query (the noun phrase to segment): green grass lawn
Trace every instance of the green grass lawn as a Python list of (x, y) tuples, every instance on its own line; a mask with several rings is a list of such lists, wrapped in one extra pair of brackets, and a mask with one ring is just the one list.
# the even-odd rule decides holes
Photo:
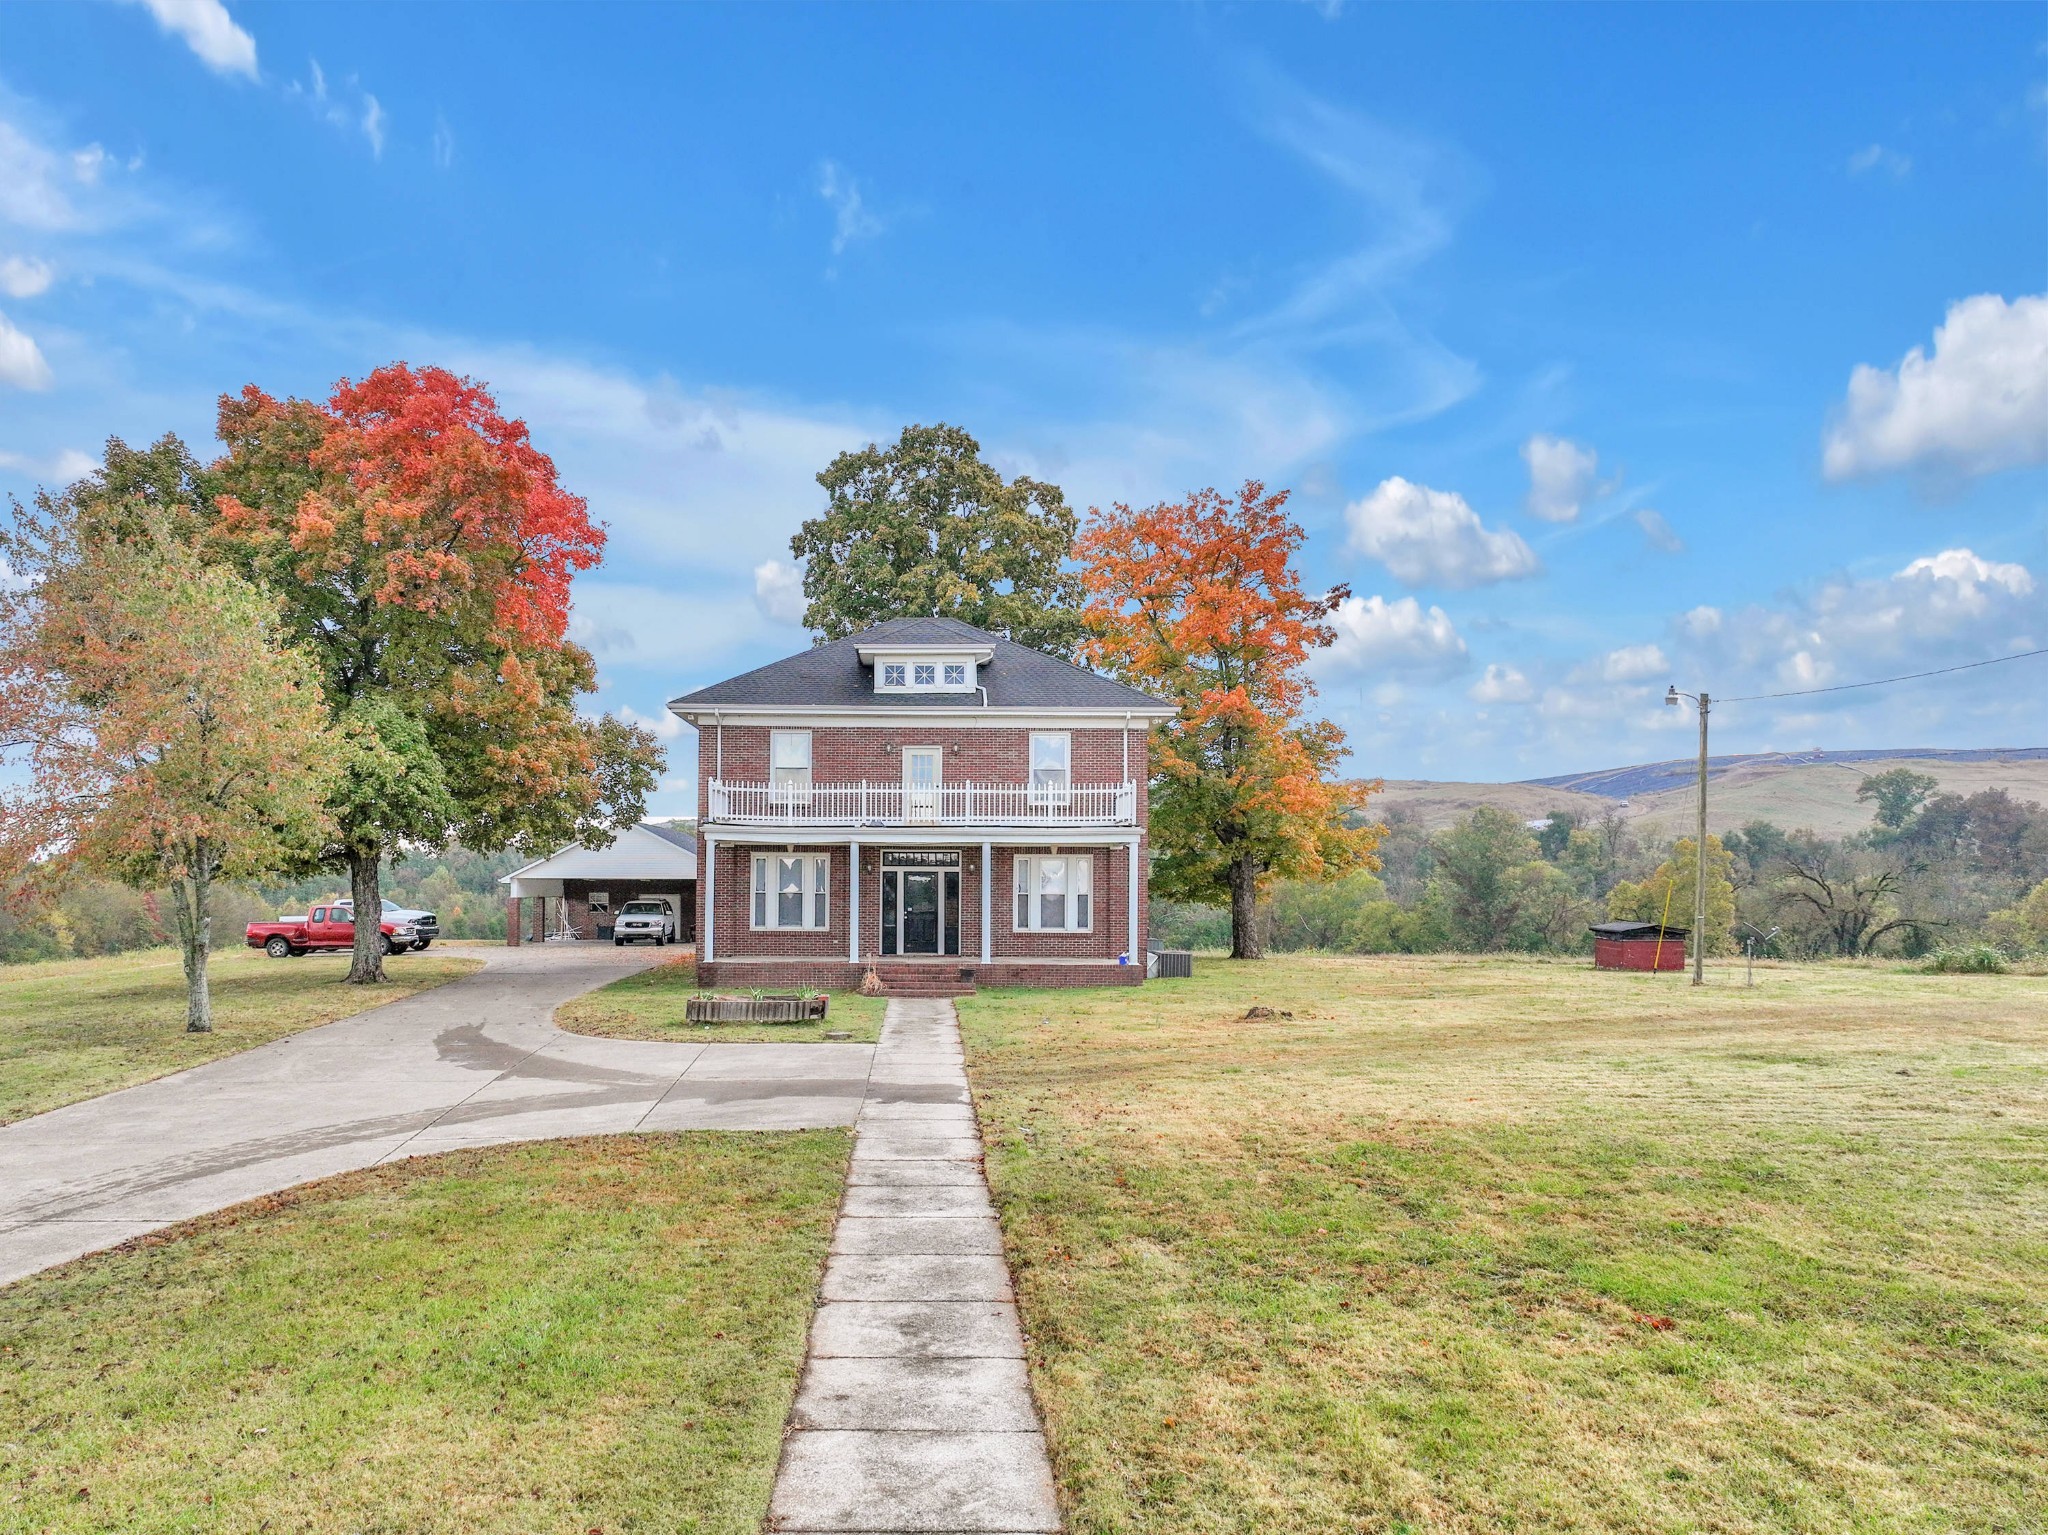
[(795, 1133), (626, 1136), (460, 1152), (339, 1177), (224, 1212), (0, 1289), (0, 1529), (73, 1532), (643, 1532), (753, 1535), (764, 1516), (850, 1142), (843, 1130)]
[[(818, 1042), (829, 1032), (846, 1032), (852, 1041), (871, 1042), (879, 1038), (886, 1002), (854, 991), (831, 991), (825, 1021), (799, 1024), (694, 1024), (684, 1021), (686, 999), (698, 992), (693, 958), (683, 958), (659, 964), (566, 1003), (556, 1011), (556, 1025), (572, 1032), (626, 1039), (737, 1042)], [(763, 991), (773, 994), (794, 989), (769, 987)]]
[(184, 1069), (475, 973), (482, 961), (436, 951), (396, 956), (386, 962), (388, 985), (361, 989), (340, 984), (349, 964), (346, 954), (273, 961), (258, 951), (232, 947), (216, 953), (209, 968), (216, 1026), (210, 1035), (185, 1033), (185, 983), (179, 958), (173, 950), (149, 950), (117, 956), (0, 967), (0, 1123)]
[[(1880, 967), (1765, 967), (1744, 991), (1739, 966), (1710, 969), (1710, 987), (1542, 961), (1291, 956), (1261, 963), (1200, 962), (1198, 978), (1130, 991), (985, 993), (960, 1004), (992, 1176), (1031, 1341), (1032, 1368), (1074, 1534), (1375, 1531), (2018, 1531), (2048, 1527), (2048, 988), (2037, 977), (1928, 977)], [(1293, 1017), (1243, 1018), (1255, 1003)]]

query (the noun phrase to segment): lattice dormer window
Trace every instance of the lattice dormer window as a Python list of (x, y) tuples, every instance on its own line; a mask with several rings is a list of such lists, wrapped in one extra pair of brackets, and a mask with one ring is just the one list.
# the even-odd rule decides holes
[(901, 660), (879, 659), (874, 664), (875, 690), (879, 693), (969, 693), (976, 689), (978, 672), (972, 656), (912, 656)]

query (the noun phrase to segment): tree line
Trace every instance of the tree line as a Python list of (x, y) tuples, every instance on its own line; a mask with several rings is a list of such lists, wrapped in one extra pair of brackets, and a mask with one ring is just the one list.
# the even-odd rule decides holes
[[(1758, 954), (1797, 958), (1918, 957), (1940, 948), (1986, 943), (2014, 956), (2048, 953), (2048, 810), (1996, 788), (1967, 796), (1938, 793), (1936, 780), (1904, 768), (1866, 778), (1859, 797), (1877, 807), (1870, 827), (1836, 839), (1759, 820), (1708, 841), (1708, 953), (1728, 956), (1750, 943)], [(1438, 832), (1399, 812), (1388, 815), (1376, 871), (1356, 871), (1332, 883), (1277, 881), (1261, 915), (1265, 940), (1274, 950), (1362, 953), (1488, 952), (1585, 953), (1594, 921), (1631, 918), (1689, 927), (1697, 860), (1694, 840), (1637, 828), (1615, 811), (1594, 820), (1559, 811), (1532, 825), (1496, 808), (1482, 807)], [(1222, 948), (1228, 934), (1224, 911), (1212, 904), (1161, 903), (1154, 906), (1155, 940), (1177, 946)]]

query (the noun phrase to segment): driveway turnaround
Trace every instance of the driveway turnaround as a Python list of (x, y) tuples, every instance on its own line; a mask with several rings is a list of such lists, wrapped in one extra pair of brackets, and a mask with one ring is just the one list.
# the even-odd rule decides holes
[(769, 1530), (819, 1535), (859, 1532), (1051, 1532), (1060, 1526), (1045, 1444), (1027, 1380), (1017, 1312), (986, 1183), (953, 1004), (940, 1000), (895, 1000), (889, 1006), (860, 1115), (851, 1168), (771, 1505)]
[(640, 1130), (809, 1128), (852, 1124), (863, 1109), (874, 1044), (711, 1044), (617, 1041), (563, 1033), (550, 1022), (557, 1004), (651, 963), (653, 953), (601, 945), (547, 945), (491, 950), (482, 973), (178, 1074), (0, 1127), (0, 1284), (226, 1205), (312, 1180), (402, 1157), (504, 1142)]

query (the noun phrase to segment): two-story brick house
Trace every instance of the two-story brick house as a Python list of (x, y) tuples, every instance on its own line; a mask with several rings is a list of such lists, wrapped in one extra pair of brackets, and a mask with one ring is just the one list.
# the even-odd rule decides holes
[(870, 967), (894, 987), (953, 984), (1095, 985), (1144, 979), (1148, 729), (1173, 707), (1100, 675), (952, 619), (889, 621), (673, 700), (668, 708), (699, 729), (698, 975), (706, 986), (855, 985)]

